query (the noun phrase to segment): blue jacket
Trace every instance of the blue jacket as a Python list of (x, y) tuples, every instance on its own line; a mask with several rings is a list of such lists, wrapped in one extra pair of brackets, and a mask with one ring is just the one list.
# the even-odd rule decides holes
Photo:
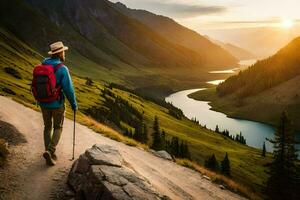
[[(49, 103), (45, 103), (39, 102), (39, 105), (44, 108), (52, 109), (56, 109), (62, 107), (64, 104), (65, 95), (70, 103), (73, 110), (77, 108), (77, 104), (76, 100), (75, 93), (72, 81), (68, 68), (64, 65), (61, 67), (55, 72), (57, 84), (62, 86), (62, 92), (63, 90), (62, 98), (61, 100), (57, 100), (53, 102)], [(46, 58), (42, 63), (46, 65), (55, 65), (55, 66), (61, 63), (60, 59)]]

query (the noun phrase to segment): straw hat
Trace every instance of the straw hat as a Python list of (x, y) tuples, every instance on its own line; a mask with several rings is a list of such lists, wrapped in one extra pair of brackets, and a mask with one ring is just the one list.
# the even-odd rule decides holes
[(50, 50), (52, 50), (47, 53), (50, 55), (56, 54), (63, 51), (68, 50), (68, 47), (63, 45), (64, 44), (60, 41), (58, 42), (56, 42), (50, 45)]

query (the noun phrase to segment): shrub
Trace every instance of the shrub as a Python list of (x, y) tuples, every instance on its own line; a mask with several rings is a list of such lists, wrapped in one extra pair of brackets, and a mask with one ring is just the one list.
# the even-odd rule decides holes
[(15, 69), (11, 67), (5, 67), (4, 70), (7, 74), (9, 74), (18, 79), (22, 79), (22, 77), (20, 73), (20, 72)]
[(212, 154), (205, 162), (205, 167), (213, 171), (219, 171), (219, 164), (214, 154)]
[(92, 86), (94, 83), (92, 79), (88, 77), (86, 79), (86, 83), (84, 83), (88, 86)]
[(6, 161), (7, 156), (9, 153), (8, 146), (7, 142), (3, 139), (0, 139), (0, 167), (2, 167), (4, 163), (5, 159)]
[(227, 177), (223, 175), (221, 175), (202, 166), (197, 163), (194, 163), (196, 162), (185, 159), (176, 159), (176, 163), (183, 166), (194, 170), (198, 172), (211, 178), (212, 182), (218, 183), (219, 184), (223, 184), (231, 191), (236, 192), (250, 199), (261, 199), (261, 197), (256, 193), (250, 190), (251, 189), (237, 182), (229, 177)]
[(4, 87), (2, 89), (3, 93), (4, 92), (11, 95), (16, 95), (16, 93), (12, 90), (8, 88)]

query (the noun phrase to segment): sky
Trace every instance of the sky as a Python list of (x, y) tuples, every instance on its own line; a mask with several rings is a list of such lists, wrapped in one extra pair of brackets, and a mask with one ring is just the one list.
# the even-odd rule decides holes
[(300, 0), (111, 0), (115, 2), (119, 1), (131, 8), (143, 9), (162, 15), (168, 16), (174, 19), (178, 22), (197, 31), (212, 30), (245, 28), (266, 26), (289, 27), (291, 23), (296, 24), (300, 23)]

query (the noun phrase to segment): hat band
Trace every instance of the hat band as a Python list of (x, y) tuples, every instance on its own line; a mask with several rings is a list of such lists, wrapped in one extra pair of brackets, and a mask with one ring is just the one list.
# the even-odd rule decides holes
[(59, 51), (60, 50), (64, 48), (65, 47), (61, 47), (54, 50), (50, 50), (53, 52)]

